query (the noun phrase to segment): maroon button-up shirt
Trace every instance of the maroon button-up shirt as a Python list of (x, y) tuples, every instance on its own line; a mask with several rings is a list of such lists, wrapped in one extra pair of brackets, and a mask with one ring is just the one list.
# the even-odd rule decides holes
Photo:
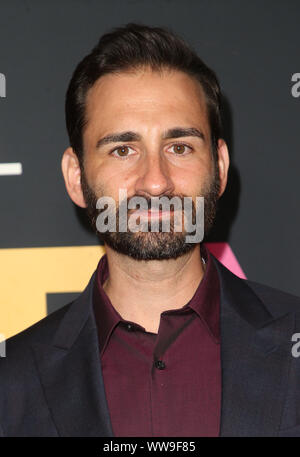
[(221, 376), (219, 319), (220, 299), (219, 281), (217, 271), (209, 253), (202, 245), (201, 254), (206, 263), (205, 273), (192, 299), (180, 309), (169, 310), (161, 313), (159, 330), (157, 334), (148, 332), (140, 325), (123, 319), (112, 305), (102, 286), (109, 275), (107, 257), (103, 256), (98, 264), (93, 298), (94, 310), (98, 331), (100, 358), (108, 407), (114, 436), (119, 437), (143, 436), (148, 437), (174, 437), (219, 436), (221, 401)]

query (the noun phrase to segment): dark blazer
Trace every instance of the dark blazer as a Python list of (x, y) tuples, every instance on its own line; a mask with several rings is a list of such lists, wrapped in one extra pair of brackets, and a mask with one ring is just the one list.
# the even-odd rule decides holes
[[(113, 436), (105, 394), (100, 362), (96, 326), (92, 308), (92, 291), (95, 273), (79, 298), (17, 335), (6, 341), (6, 357), (0, 359), (0, 436)], [(220, 436), (300, 436), (300, 358), (292, 356), (292, 335), (300, 331), (300, 299), (277, 290), (238, 278), (213, 258), (217, 266), (221, 287), (221, 339), (222, 395)]]

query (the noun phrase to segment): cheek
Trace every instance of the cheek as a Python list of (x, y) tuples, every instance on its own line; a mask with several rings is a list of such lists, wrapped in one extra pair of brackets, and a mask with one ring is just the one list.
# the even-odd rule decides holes
[(173, 175), (173, 181), (175, 186), (175, 190), (177, 193), (181, 193), (185, 195), (192, 195), (196, 193), (201, 188), (201, 184), (203, 181), (205, 175), (206, 174), (195, 168), (191, 169), (190, 168), (185, 170), (182, 169), (174, 174)]
[(85, 162), (85, 171), (89, 184), (95, 188), (99, 186), (106, 188), (109, 187), (114, 183), (118, 182), (118, 177), (119, 173), (114, 167), (108, 166), (106, 162), (98, 158), (91, 158)]
[(176, 192), (187, 196), (191, 196), (202, 195), (203, 191), (208, 187), (214, 177), (214, 168), (213, 164), (208, 164), (204, 167), (195, 168), (187, 170), (183, 170), (179, 173), (174, 176), (175, 190)]
[(120, 189), (125, 189), (128, 195), (131, 194), (134, 187), (132, 184), (132, 177), (128, 176), (119, 172), (119, 171), (108, 169), (108, 167), (103, 166), (93, 170), (91, 174), (91, 183), (97, 195), (109, 196), (113, 197), (117, 201), (119, 198), (119, 193)]

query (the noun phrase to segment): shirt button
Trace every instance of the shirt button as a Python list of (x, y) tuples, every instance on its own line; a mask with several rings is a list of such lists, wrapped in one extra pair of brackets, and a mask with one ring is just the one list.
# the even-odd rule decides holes
[(127, 330), (129, 331), (133, 331), (134, 329), (132, 324), (127, 324)]
[(161, 370), (165, 369), (165, 363), (161, 360), (156, 360), (155, 362), (155, 366), (156, 368)]

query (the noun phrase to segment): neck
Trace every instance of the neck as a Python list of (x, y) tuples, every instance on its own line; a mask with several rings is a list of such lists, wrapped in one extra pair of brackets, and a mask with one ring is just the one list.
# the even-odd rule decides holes
[(176, 259), (163, 260), (139, 261), (115, 251), (109, 247), (105, 245), (109, 270), (109, 276), (103, 287), (112, 304), (123, 319), (137, 323), (150, 332), (157, 333), (159, 328), (160, 314), (167, 310), (181, 308), (192, 298), (204, 274), (204, 270), (200, 253), (200, 246), (198, 243), (192, 251)]

